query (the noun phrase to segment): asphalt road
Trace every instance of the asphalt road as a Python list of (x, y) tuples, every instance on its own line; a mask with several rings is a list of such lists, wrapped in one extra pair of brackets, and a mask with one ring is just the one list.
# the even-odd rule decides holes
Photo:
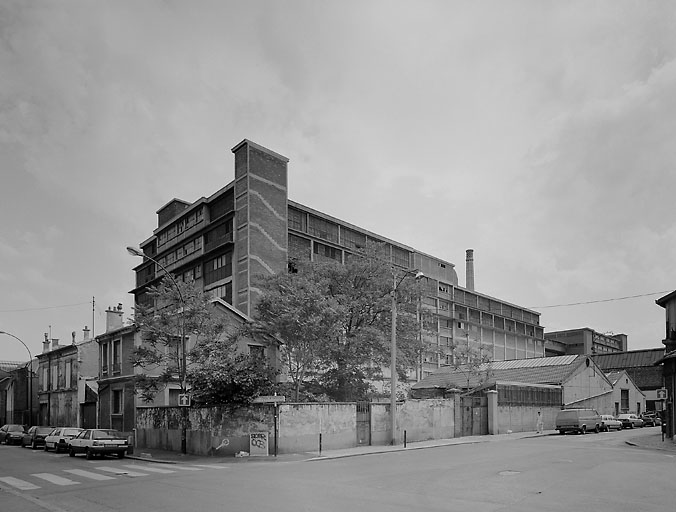
[(497, 511), (504, 512), (555, 511), (673, 511), (672, 486), (676, 464), (676, 454), (627, 446), (627, 440), (645, 435), (655, 435), (656, 429), (636, 430), (584, 435), (556, 435), (369, 455), (329, 460), (282, 462), (253, 462), (244, 464), (203, 461), (169, 465), (111, 458), (88, 461), (83, 458), (0, 445), (0, 512), (23, 512), (196, 511), (272, 511), (276, 512), (321, 511), (357, 512), (362, 511)]

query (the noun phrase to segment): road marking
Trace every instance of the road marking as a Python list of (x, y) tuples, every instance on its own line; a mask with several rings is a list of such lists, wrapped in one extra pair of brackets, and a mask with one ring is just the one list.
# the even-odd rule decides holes
[(143, 473), (131, 471), (119, 468), (113, 467), (97, 466), (95, 469), (112, 473), (119, 475), (123, 475), (132, 477), (147, 476), (149, 475), (147, 473)]
[(39, 489), (40, 487), (26, 481), (22, 480), (12, 477), (0, 477), (0, 481), (12, 486), (21, 490), (30, 490)]
[(195, 464), (194, 467), (204, 468), (217, 469), (225, 469), (228, 467), (224, 466), (217, 465), (201, 464)]
[(172, 466), (173, 468), (186, 471), (202, 471), (203, 469), (204, 468), (189, 466), (183, 466), (175, 465), (177, 466)]
[(73, 485), (77, 485), (81, 483), (76, 481), (75, 481), (52, 474), (48, 473), (39, 473), (30, 475), (44, 480), (45, 480), (56, 485), (64, 486)]
[(140, 469), (143, 471), (147, 471), (157, 473), (161, 473), (165, 474), (170, 473), (174, 473), (174, 471), (172, 470), (146, 466), (130, 465), (125, 465), (125, 467), (135, 469)]
[(95, 480), (103, 481), (104, 480), (115, 480), (115, 477), (99, 474), (84, 470), (74, 469), (69, 469), (64, 471), (75, 475)]

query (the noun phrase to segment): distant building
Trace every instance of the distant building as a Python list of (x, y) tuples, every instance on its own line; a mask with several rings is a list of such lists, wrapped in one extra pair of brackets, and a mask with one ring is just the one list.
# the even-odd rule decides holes
[(617, 415), (623, 413), (634, 413), (638, 415), (646, 411), (646, 398), (645, 394), (636, 384), (626, 370), (620, 370), (612, 372), (606, 373), (606, 375), (613, 385), (613, 394), (612, 398), (613, 410), (612, 414)]
[[(147, 288), (163, 277), (163, 272), (152, 260), (157, 261), (181, 280), (194, 280), (204, 291), (224, 300), (245, 315), (253, 315), (260, 292), (255, 285), (255, 276), (286, 272), (294, 260), (333, 260), (341, 262), (369, 242), (383, 243), (387, 249), (392, 265), (405, 269), (417, 269), (425, 274), (427, 292), (422, 305), (436, 315), (433, 325), (428, 326), (433, 334), (424, 336), (424, 353), (416, 371), (418, 378), (453, 362), (454, 345), (467, 343), (490, 353), (495, 360), (541, 357), (545, 355), (544, 331), (539, 322), (540, 313), (476, 291), (474, 285), (474, 257), (472, 249), (466, 253), (466, 286), (459, 286), (454, 264), (290, 200), (288, 196), (287, 158), (246, 139), (233, 148), (235, 163), (234, 180), (210, 195), (191, 202), (174, 198), (157, 210), (157, 229), (139, 245), (147, 258), (135, 268), (136, 285), (132, 292), (137, 303), (148, 302)], [(275, 343), (265, 348), (265, 356), (270, 360), (278, 359)]]
[(575, 329), (547, 332), (545, 334), (545, 353), (547, 356), (570, 355), (589, 355), (610, 353), (617, 352), (625, 352), (627, 349), (627, 335), (623, 334), (602, 334), (590, 328), (579, 328)]
[(38, 364), (38, 376), (39, 424), (46, 426), (70, 426), (95, 427), (96, 393), (87, 392), (86, 382), (95, 382), (97, 372), (98, 354), (96, 342), (89, 336), (90, 331), (85, 327), (82, 340), (77, 342), (73, 331), (71, 344), (61, 346), (58, 339), (49, 340), (46, 335), (43, 344), (43, 352), (37, 356)]
[[(35, 360), (30, 363), (26, 362), (0, 361), (0, 424), (13, 423), (19, 424), (32, 425), (36, 416), (35, 412), (37, 408), (37, 380), (35, 376)], [(27, 380), (32, 374), (32, 381)], [(29, 412), (32, 406), (33, 414)], [(28, 397), (30, 392), (32, 399)]]
[(643, 393), (645, 397), (645, 411), (661, 411), (662, 401), (657, 398), (657, 390), (663, 388), (662, 368), (654, 364), (663, 357), (666, 351), (662, 348), (656, 348), (632, 351), (598, 354), (591, 356), (604, 372), (618, 372), (625, 371), (632, 381)]

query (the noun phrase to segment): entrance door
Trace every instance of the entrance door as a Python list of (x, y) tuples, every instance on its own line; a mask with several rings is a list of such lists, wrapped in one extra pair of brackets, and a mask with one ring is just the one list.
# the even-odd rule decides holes
[(82, 423), (81, 427), (87, 429), (96, 428), (96, 403), (85, 403), (81, 405), (82, 409), (82, 413), (81, 417), (82, 419)]
[(361, 401), (356, 403), (357, 441), (358, 445), (371, 445), (371, 406), (369, 401)]

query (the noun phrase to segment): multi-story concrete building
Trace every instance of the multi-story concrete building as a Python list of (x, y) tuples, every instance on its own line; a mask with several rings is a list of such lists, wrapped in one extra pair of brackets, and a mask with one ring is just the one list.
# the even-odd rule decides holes
[(498, 360), (545, 356), (544, 337), (538, 312), (474, 291), (473, 252), (467, 251), (467, 282), (465, 287), (460, 286), (454, 264), (287, 199), (287, 158), (245, 139), (232, 149), (235, 156), (234, 180), (209, 196), (190, 202), (174, 198), (158, 210), (158, 224), (152, 235), (139, 245), (148, 258), (136, 267), (135, 301), (147, 301), (146, 289), (163, 277), (163, 272), (152, 260), (156, 261), (180, 279), (194, 279), (203, 290), (223, 299), (245, 315), (252, 315), (260, 292), (255, 285), (255, 275), (286, 272), (290, 261), (296, 259), (317, 261), (325, 259), (341, 261), (370, 241), (386, 245), (392, 265), (405, 269), (417, 269), (425, 274), (427, 292), (422, 300), (424, 307), (434, 312), (433, 334), (425, 336), (425, 353), (418, 377), (452, 363), (455, 345), (462, 343), (480, 347)]
[(547, 356), (570, 355), (585, 355), (602, 354), (627, 351), (628, 339), (627, 335), (623, 334), (602, 334), (590, 328), (580, 328), (567, 330), (547, 332), (545, 335), (545, 351)]
[(39, 407), (39, 415), (38, 424), (46, 426), (80, 426), (90, 428), (95, 427), (96, 405), (96, 390), (87, 386), (95, 382), (97, 376), (98, 354), (96, 342), (89, 335), (89, 330), (85, 327), (82, 341), (76, 342), (74, 331), (72, 337), (72, 343), (68, 345), (60, 345), (57, 339), (49, 340), (47, 334), (43, 343), (43, 352), (37, 356), (39, 389), (38, 393)]

